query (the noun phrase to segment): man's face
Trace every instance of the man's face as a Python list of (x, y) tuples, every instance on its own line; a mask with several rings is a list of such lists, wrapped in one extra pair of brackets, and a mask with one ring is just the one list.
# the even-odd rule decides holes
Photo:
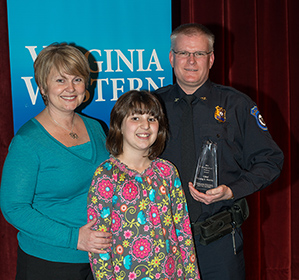
[[(214, 52), (202, 57), (196, 58), (192, 54), (188, 57), (183, 57), (170, 51), (169, 57), (171, 65), (174, 69), (176, 80), (179, 85), (187, 94), (191, 94), (195, 92), (198, 88), (202, 86), (208, 78), (210, 70), (213, 64), (214, 60)], [(190, 36), (179, 34), (176, 39), (174, 49), (175, 52), (180, 51), (187, 51), (191, 53), (199, 51), (206, 52), (206, 53), (211, 51), (209, 48), (209, 42), (206, 36), (201, 34), (195, 34)]]

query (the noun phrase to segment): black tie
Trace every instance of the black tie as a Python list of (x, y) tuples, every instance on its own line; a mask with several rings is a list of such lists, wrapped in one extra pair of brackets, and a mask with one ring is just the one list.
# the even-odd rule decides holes
[(193, 116), (192, 103), (195, 98), (193, 95), (186, 95), (182, 98), (186, 101), (182, 117), (182, 150), (181, 148), (182, 154), (182, 168), (184, 176), (186, 179), (192, 182), (193, 180), (192, 176), (193, 174), (193, 170), (195, 167), (196, 162), (195, 147), (194, 139), (193, 122)]
[(194, 136), (193, 125), (193, 114), (192, 103), (196, 96), (190, 95), (186, 95), (182, 98), (187, 102), (185, 102), (183, 111), (181, 129), (182, 127), (181, 150), (181, 172), (182, 182), (188, 204), (188, 208), (190, 209), (189, 215), (190, 215), (191, 222), (195, 222), (199, 216), (201, 212), (201, 207), (200, 203), (194, 200), (191, 196), (189, 191), (188, 182), (193, 182), (197, 162)]

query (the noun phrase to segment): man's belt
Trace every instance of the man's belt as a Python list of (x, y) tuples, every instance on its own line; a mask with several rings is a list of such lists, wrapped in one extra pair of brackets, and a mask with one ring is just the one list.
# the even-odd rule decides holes
[(236, 227), (240, 227), (244, 221), (248, 218), (249, 214), (249, 208), (246, 199), (242, 198), (243, 199), (236, 200), (231, 208), (227, 209), (216, 214), (201, 222), (192, 223), (191, 225), (194, 236), (200, 235), (200, 244), (206, 245), (222, 237), (227, 234), (232, 232)]

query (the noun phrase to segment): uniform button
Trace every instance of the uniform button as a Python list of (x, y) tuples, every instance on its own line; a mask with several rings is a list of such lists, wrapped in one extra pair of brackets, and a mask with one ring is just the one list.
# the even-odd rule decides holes
[(220, 138), (220, 134), (217, 134), (217, 138)]

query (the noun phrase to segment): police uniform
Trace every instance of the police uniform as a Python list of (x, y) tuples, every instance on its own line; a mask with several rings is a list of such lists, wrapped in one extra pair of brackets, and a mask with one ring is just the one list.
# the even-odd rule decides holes
[[(227, 185), (233, 191), (234, 199), (221, 201), (207, 205), (194, 200), (190, 194), (187, 181), (193, 182), (193, 178), (184, 178), (184, 174), (180, 174), (187, 199), (191, 222), (194, 223), (202, 221), (223, 210), (232, 206), (235, 200), (246, 196), (264, 188), (273, 182), (280, 174), (283, 163), (283, 153), (273, 140), (262, 117), (255, 103), (246, 95), (230, 87), (219, 85), (208, 80), (193, 94), (195, 98), (192, 103), (193, 113), (193, 125), (196, 150), (194, 152), (198, 159), (204, 142), (209, 140), (217, 144), (218, 176), (218, 185)], [(243, 253), (242, 229), (238, 229), (235, 238), (237, 255), (234, 254), (232, 243), (232, 236), (229, 234), (205, 246), (198, 242), (198, 236), (194, 236), (197, 249), (197, 255), (203, 280), (214, 279), (240, 280), (245, 278), (245, 269)], [(185, 104), (183, 98), (186, 93), (176, 84), (157, 89), (156, 93), (165, 108), (169, 123), (169, 129), (170, 135), (163, 153), (161, 157), (173, 162), (180, 172), (181, 168), (181, 129), (182, 116)]]

